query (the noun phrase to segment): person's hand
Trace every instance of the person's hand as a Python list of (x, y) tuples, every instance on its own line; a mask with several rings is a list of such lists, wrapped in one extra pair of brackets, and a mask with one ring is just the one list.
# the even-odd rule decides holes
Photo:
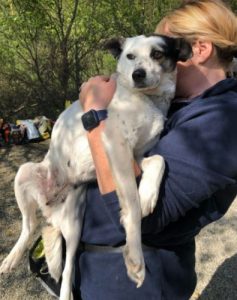
[(106, 109), (113, 97), (116, 87), (116, 81), (112, 78), (111, 78), (104, 76), (98, 76), (90, 78), (87, 82), (86, 82), (82, 84), (79, 96), (79, 99), (81, 103), (83, 110), (86, 111), (93, 109), (99, 110), (100, 109)]

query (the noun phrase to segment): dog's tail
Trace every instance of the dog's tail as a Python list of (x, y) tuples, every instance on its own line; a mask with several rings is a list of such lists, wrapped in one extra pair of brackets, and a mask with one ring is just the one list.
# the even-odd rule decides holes
[(43, 230), (42, 234), (44, 243), (44, 247), (46, 260), (48, 267), (49, 272), (52, 277), (53, 278), (58, 282), (61, 276), (62, 272), (62, 238), (61, 231), (58, 229), (54, 227), (50, 226), (46, 226)]

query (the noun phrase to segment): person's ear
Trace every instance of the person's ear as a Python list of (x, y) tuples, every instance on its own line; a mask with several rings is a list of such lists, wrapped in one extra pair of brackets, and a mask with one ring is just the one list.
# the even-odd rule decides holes
[(212, 43), (210, 42), (198, 40), (192, 45), (193, 55), (193, 59), (195, 59), (197, 63), (202, 64), (206, 62), (211, 56), (213, 52), (214, 47)]

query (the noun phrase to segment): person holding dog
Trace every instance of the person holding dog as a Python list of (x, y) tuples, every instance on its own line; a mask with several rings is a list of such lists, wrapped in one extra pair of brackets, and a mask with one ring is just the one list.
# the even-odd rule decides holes
[[(113, 179), (101, 139), (106, 120), (101, 121), (99, 125), (88, 133), (88, 139), (96, 167), (98, 183), (88, 184), (87, 203), (81, 240), (86, 244), (93, 245), (92, 251), (83, 251), (75, 264), (81, 275), (75, 278), (75, 286), (81, 293), (82, 300), (142, 300), (149, 299), (184, 300), (190, 298), (196, 287), (195, 260), (195, 237), (204, 226), (222, 217), (231, 205), (237, 193), (237, 141), (234, 128), (237, 128), (237, 79), (225, 77), (232, 61), (237, 54), (237, 19), (233, 12), (220, 0), (202, 0), (198, 1), (185, 1), (183, 5), (167, 15), (157, 26), (156, 33), (185, 38), (192, 45), (193, 55), (187, 62), (179, 62), (177, 68), (177, 81), (176, 96), (172, 103), (164, 130), (160, 139), (147, 155), (159, 154), (165, 158), (166, 169), (157, 205), (153, 213), (142, 220), (143, 243), (149, 248), (144, 250), (146, 269), (146, 278), (139, 290), (128, 278), (120, 249), (124, 242), (125, 236), (120, 222), (119, 207)], [(91, 109), (99, 110), (108, 107), (117, 83), (111, 78), (97, 76), (82, 85), (80, 96), (80, 100), (85, 112)], [(142, 173), (135, 162), (135, 173), (137, 177)]]

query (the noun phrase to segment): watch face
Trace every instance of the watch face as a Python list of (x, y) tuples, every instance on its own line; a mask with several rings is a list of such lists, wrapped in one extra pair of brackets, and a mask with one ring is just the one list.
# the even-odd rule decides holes
[(93, 110), (91, 110), (89, 111), (82, 116), (82, 122), (85, 129), (88, 130), (92, 129), (99, 125), (99, 120), (95, 111)]

